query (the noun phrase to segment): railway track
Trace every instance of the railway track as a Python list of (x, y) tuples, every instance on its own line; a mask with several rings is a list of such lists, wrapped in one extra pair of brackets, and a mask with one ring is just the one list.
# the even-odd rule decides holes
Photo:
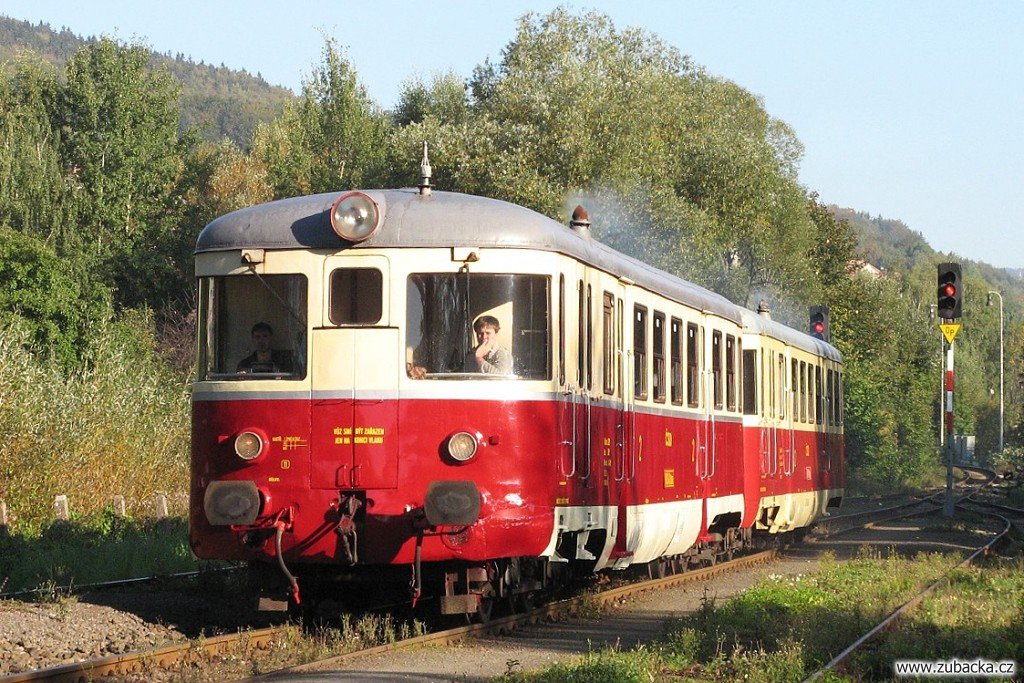
[[(1004, 541), (1014, 526), (1024, 528), (1024, 509), (1015, 508), (988, 501), (974, 501), (975, 497), (987, 489), (995, 482), (997, 475), (993, 472), (979, 468), (961, 467), (966, 471), (981, 478), (983, 482), (957, 498), (956, 505), (997, 521), (1002, 527), (990, 540), (973, 551), (970, 555), (898, 608), (842, 651), (820, 669), (806, 678), (805, 683), (821, 680), (829, 673), (840, 670), (855, 654), (880, 637), (924, 602), (927, 597), (948, 583), (953, 571), (968, 567), (991, 554), (996, 546)], [(902, 508), (913, 507), (922, 502), (930, 502), (937, 506), (942, 506), (944, 492), (929, 497), (921, 501), (895, 506), (889, 511), (897, 511)], [(917, 510), (887, 518), (892, 519), (922, 515)], [(1016, 523), (1002, 513), (1008, 513), (1019, 518)], [(994, 512), (984, 508), (997, 508), (1001, 512)], [(854, 527), (836, 532), (844, 533)]]
[[(581, 604), (605, 604), (623, 601), (639, 593), (707, 579), (714, 574), (773, 559), (774, 550), (721, 563), (712, 567), (636, 583), (553, 603), (522, 613), (479, 624), (444, 630), (372, 648), (356, 650), (326, 659), (281, 670), (285, 673), (308, 671), (340, 666), (352, 659), (375, 653), (456, 642), (488, 634), (508, 633), (525, 624), (557, 619), (581, 610)], [(111, 656), (74, 664), (0, 677), (0, 683), (12, 683), (16, 681), (84, 681), (107, 676), (132, 676), (153, 668), (166, 669), (187, 661), (206, 660), (228, 652), (240, 653), (270, 647), (274, 641), (284, 637), (289, 627), (280, 626), (215, 637), (136, 653)], [(850, 528), (864, 528), (881, 522), (880, 515), (886, 520), (923, 514), (921, 507), (937, 508), (943, 502), (932, 497), (860, 513), (834, 516), (830, 522), (849, 521), (870, 516), (872, 520)], [(961, 506), (981, 488), (976, 486), (960, 497)], [(978, 480), (989, 484), (995, 475)], [(846, 533), (847, 529), (828, 532), (832, 535)]]
[[(452, 643), (483, 635), (508, 633), (525, 624), (558, 619), (579, 611), (590, 605), (607, 605), (626, 600), (641, 593), (708, 579), (717, 574), (770, 561), (776, 557), (778, 550), (767, 550), (709, 567), (617, 587), (553, 602), (522, 613), (502, 617), (483, 624), (475, 624), (443, 630), (375, 647), (354, 650), (340, 655), (275, 671), (273, 675), (315, 670), (338, 665), (357, 657), (433, 644), (438, 645)], [(129, 654), (112, 656), (56, 667), (0, 677), (0, 683), (41, 682), (77, 683), (107, 676), (131, 676), (145, 671), (147, 667), (170, 668), (184, 661), (208, 658), (224, 653), (266, 648), (289, 630), (287, 625), (221, 636)]]

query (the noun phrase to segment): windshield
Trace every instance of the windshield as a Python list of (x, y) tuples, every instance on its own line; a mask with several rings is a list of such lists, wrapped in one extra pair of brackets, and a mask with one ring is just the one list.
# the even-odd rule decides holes
[(200, 340), (199, 379), (299, 379), (305, 377), (307, 287), (306, 276), (298, 275), (239, 276), (199, 278), (200, 304), (199, 333)]
[(482, 379), (515, 377), (525, 379), (550, 379), (550, 328), (548, 310), (549, 277), (540, 275), (459, 273), (417, 273), (409, 276), (407, 298), (407, 373), (415, 379), (445, 378)]

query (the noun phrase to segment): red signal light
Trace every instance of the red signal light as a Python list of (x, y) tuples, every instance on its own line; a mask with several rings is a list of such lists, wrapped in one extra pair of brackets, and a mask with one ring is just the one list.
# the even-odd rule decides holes
[(813, 324), (813, 332), (817, 334), (821, 334), (825, 331), (825, 327), (824, 322), (818, 321)]
[(951, 297), (955, 296), (956, 292), (956, 288), (952, 283), (948, 283), (942, 286), (942, 294), (945, 296)]

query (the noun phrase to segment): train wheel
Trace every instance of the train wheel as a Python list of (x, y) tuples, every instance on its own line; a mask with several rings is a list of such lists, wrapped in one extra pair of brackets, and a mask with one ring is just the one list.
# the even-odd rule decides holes
[(468, 624), (480, 623), (481, 624), (488, 624), (491, 620), (495, 601), (494, 597), (481, 595), (477, 610), (466, 614), (466, 619)]

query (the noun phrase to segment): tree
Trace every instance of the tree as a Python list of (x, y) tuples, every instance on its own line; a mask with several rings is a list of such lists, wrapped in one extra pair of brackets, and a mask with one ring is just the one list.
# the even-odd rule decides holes
[(283, 115), (270, 124), (257, 127), (252, 146), (252, 159), (265, 166), (276, 197), (282, 197), (350, 188), (379, 186), (384, 178), (389, 120), (369, 99), (354, 70), (333, 39), (325, 39), (323, 61), (304, 82), (302, 95), (298, 104), (286, 106)]
[(0, 226), (0, 315), (9, 319), (14, 316), (25, 324), (36, 351), (52, 357), (66, 367), (73, 367), (88, 344), (89, 332), (109, 318), (109, 298), (104, 290), (91, 284), (86, 275), (78, 271), (73, 263), (61, 258), (51, 249), (34, 238)]
[(68, 170), (79, 215), (82, 248), (115, 280), (120, 303), (130, 305), (157, 300), (168, 295), (164, 286), (170, 270), (156, 246), (175, 225), (176, 203), (171, 195), (182, 166), (182, 154), (190, 139), (178, 135), (177, 89), (166, 71), (152, 71), (146, 67), (150, 52), (138, 45), (124, 47), (106, 38), (80, 49), (68, 62), (66, 72), (67, 83), (61, 91), (58, 106), (53, 113), (62, 135), (60, 157)]
[(9, 79), (0, 71), (0, 223), (52, 244), (59, 242), (62, 230), (75, 222), (75, 216), (68, 211), (67, 192), (58, 151), (58, 135), (50, 119), (59, 87), (55, 73), (37, 59), (26, 57), (19, 60), (13, 76)]

